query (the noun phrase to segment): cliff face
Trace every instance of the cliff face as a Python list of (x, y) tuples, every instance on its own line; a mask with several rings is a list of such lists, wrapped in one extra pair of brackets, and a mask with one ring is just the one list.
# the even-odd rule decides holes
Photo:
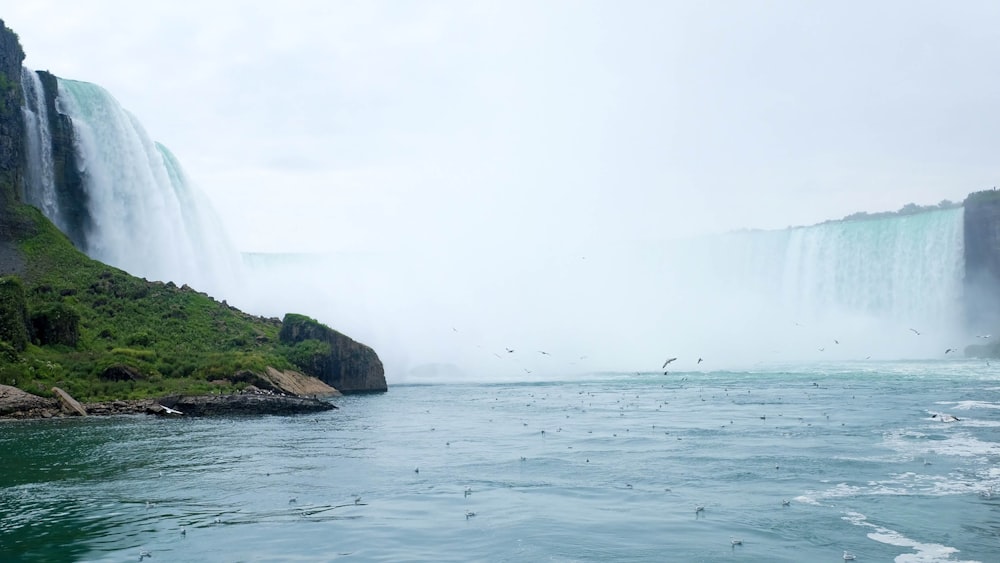
[(968, 327), (974, 330), (986, 332), (1000, 329), (1000, 191), (984, 191), (969, 195), (964, 203), (965, 312)]
[(24, 126), (21, 110), (22, 94), (20, 84), (20, 76), (24, 53), (19, 43), (17, 35), (0, 21), (0, 240), (7, 239), (14, 235), (10, 206), (16, 201), (23, 182), (25, 157), (23, 148)]
[(44, 92), (44, 101), (47, 111), (52, 145), (53, 177), (59, 202), (59, 208), (63, 217), (65, 233), (78, 249), (86, 253), (88, 249), (86, 236), (92, 225), (92, 219), (89, 212), (89, 198), (85, 189), (83, 177), (78, 166), (74, 138), (74, 131), (71, 119), (57, 110), (56, 99), (58, 92), (57, 77), (46, 71), (38, 71)]
[(283, 320), (279, 336), (281, 342), (292, 347), (292, 360), (309, 373), (343, 393), (382, 392), (387, 391), (383, 365), (374, 350), (310, 318), (301, 315), (287, 314)]

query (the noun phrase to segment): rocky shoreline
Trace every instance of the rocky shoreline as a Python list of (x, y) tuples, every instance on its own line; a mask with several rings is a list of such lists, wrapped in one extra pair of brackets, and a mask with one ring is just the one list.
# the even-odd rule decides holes
[[(77, 404), (87, 416), (105, 416), (139, 414), (164, 416), (275, 415), (286, 415), (317, 412), (336, 409), (335, 405), (317, 396), (305, 397), (263, 390), (250, 386), (241, 393), (222, 395), (171, 396), (157, 399), (123, 400)], [(0, 419), (45, 419), (81, 416), (81, 411), (57, 398), (48, 398), (35, 395), (11, 386), (0, 385)]]

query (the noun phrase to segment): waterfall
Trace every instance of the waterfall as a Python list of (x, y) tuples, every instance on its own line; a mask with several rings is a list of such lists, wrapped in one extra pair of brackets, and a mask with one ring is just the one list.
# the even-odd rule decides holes
[[(93, 258), (146, 278), (185, 284), (220, 295), (239, 279), (240, 258), (232, 246), (207, 200), (188, 181), (176, 160), (166, 149), (151, 140), (139, 122), (102, 88), (89, 83), (58, 79), (57, 110), (72, 120), (75, 155), (86, 193), (90, 227), (85, 234), (85, 250)], [(51, 141), (47, 135), (44, 96), (36, 77), (25, 81), (25, 115), (29, 124), (29, 179), (26, 199), (62, 228), (59, 205), (52, 186)]]
[(713, 275), (754, 290), (788, 314), (820, 320), (834, 312), (862, 314), (902, 323), (954, 326), (961, 321), (964, 270), (963, 209), (959, 207), (913, 214), (852, 221), (840, 221), (783, 230), (733, 233), (712, 239), (707, 247), (715, 267)]
[[(642, 243), (621, 242), (544, 255), (525, 252), (449, 252), (434, 248), (420, 253), (250, 256), (246, 259), (254, 280), (272, 280), (276, 289), (289, 278), (299, 280), (296, 293), (274, 289), (259, 297), (253, 307), (270, 309), (268, 315), (309, 305), (312, 314), (376, 348), (395, 382), (435, 365), (452, 365), (468, 376), (519, 378), (531, 373), (568, 374), (590, 371), (651, 371), (660, 367), (665, 357), (680, 356), (679, 369), (747, 368), (761, 362), (778, 362), (918, 358), (944, 358), (944, 351), (971, 343), (963, 328), (963, 208), (769, 231), (744, 231), (683, 240)], [(504, 350), (527, 350), (514, 361)]]
[(26, 140), (25, 144), (27, 161), (24, 196), (26, 202), (36, 207), (58, 227), (65, 232), (66, 226), (59, 208), (54, 177), (54, 166), (48, 113), (41, 81), (36, 72), (22, 67), (21, 83), (25, 101), (22, 111), (24, 116)]

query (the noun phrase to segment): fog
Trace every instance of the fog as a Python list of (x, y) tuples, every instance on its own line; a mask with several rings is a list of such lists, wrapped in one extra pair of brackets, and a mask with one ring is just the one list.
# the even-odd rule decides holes
[[(898, 218), (876, 221), (863, 228), (872, 234), (859, 237), (840, 225), (780, 232), (741, 233), (651, 245), (602, 245), (558, 253), (501, 252), (460, 254), (447, 252), (270, 256), (251, 256), (249, 284), (240, 304), (269, 316), (302, 310), (374, 348), (385, 362), (389, 383), (449, 380), (503, 381), (577, 377), (602, 371), (635, 372), (749, 369), (801, 362), (947, 357), (945, 351), (971, 342), (962, 327), (961, 210), (951, 210), (933, 230)], [(913, 239), (907, 244), (890, 243), (887, 253), (869, 242), (873, 239)], [(853, 256), (875, 253), (856, 264), (849, 263)], [(670, 357), (678, 358), (662, 371), (662, 363)]]

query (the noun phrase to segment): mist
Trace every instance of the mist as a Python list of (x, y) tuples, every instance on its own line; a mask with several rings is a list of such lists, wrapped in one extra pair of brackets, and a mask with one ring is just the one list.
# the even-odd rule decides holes
[(304, 312), (373, 347), (385, 363), (388, 382), (545, 380), (606, 372), (656, 372), (668, 357), (678, 358), (666, 370), (677, 372), (726, 369), (749, 370), (786, 363), (945, 357), (944, 350), (970, 343), (962, 322), (962, 212), (960, 208), (918, 215), (775, 231), (749, 231), (644, 244), (613, 243), (543, 251), (521, 248), (483, 252), (442, 248), (426, 251), (248, 256), (249, 283), (233, 303), (260, 314), (279, 316), (286, 312)]

